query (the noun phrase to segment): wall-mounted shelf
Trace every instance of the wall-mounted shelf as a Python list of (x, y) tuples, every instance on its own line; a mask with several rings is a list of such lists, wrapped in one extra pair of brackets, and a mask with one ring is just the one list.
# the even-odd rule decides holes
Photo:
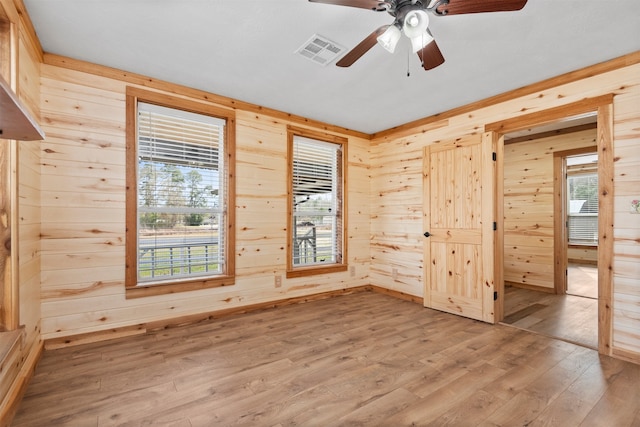
[(9, 139), (26, 141), (31, 140), (44, 140), (44, 133), (36, 122), (19, 100), (7, 82), (0, 76), (0, 139)]

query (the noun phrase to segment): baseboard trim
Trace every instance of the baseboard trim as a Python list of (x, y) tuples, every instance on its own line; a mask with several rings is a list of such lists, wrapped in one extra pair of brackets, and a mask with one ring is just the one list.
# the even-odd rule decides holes
[(115, 328), (49, 339), (45, 339), (44, 348), (49, 350), (74, 346), (130, 336), (143, 334), (154, 331), (201, 323), (228, 316), (276, 308), (296, 304), (301, 304), (313, 301), (326, 299), (361, 292), (376, 292), (423, 305), (423, 298), (397, 291), (371, 285), (364, 285), (357, 287), (343, 289), (298, 297), (290, 298), (204, 313), (189, 315)]
[(53, 350), (61, 348), (69, 347), (92, 343), (136, 335), (141, 335), (146, 333), (148, 328), (143, 324), (139, 324), (137, 325), (120, 327), (73, 335), (45, 340), (44, 348), (47, 350)]
[(569, 264), (575, 264), (592, 266), (597, 267), (597, 260), (580, 259), (576, 258), (569, 258), (568, 261)]
[(510, 286), (518, 288), (536, 291), (548, 293), (553, 294), (555, 294), (555, 289), (553, 288), (549, 288), (533, 285), (519, 283), (513, 282), (505, 281), (505, 287)]
[(392, 290), (378, 286), (370, 285), (371, 291), (391, 296), (395, 298), (404, 300), (420, 304), (420, 305), (424, 305), (424, 298), (398, 291)]
[(617, 348), (613, 348), (611, 352), (612, 357), (616, 358), (630, 362), (640, 365), (640, 354), (636, 353), (626, 350)]

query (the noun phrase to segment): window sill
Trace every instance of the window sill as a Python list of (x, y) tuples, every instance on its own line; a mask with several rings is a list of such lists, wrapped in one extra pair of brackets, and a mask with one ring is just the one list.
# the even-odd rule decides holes
[(235, 276), (223, 276), (223, 277), (191, 279), (187, 279), (179, 281), (167, 281), (152, 283), (146, 283), (135, 286), (127, 286), (125, 294), (127, 299), (132, 299), (150, 296), (170, 294), (197, 290), (217, 287), (230, 286), (235, 284)]
[(323, 274), (338, 272), (343, 272), (348, 270), (348, 266), (345, 264), (329, 264), (331, 265), (321, 266), (315, 265), (307, 267), (300, 267), (293, 269), (287, 270), (286, 277), (289, 278), (304, 277), (309, 276)]

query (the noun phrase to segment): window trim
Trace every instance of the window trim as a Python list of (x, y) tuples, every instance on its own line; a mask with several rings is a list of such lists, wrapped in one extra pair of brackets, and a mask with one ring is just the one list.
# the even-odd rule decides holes
[[(287, 125), (287, 157), (288, 161), (287, 166), (287, 264), (286, 278), (291, 278), (346, 271), (348, 270), (347, 242), (348, 218), (347, 190), (348, 138), (331, 134)], [(293, 259), (293, 231), (291, 226), (293, 219), (293, 176), (294, 140), (295, 136), (303, 137), (340, 145), (342, 153), (341, 172), (341, 213), (340, 217), (342, 226), (340, 231), (339, 242), (341, 249), (341, 261), (325, 265), (294, 266)]]
[[(157, 92), (149, 91), (133, 87), (127, 87), (126, 94), (126, 213), (125, 252), (125, 281), (126, 299), (133, 298), (233, 285), (235, 280), (235, 112), (230, 110)], [(138, 205), (137, 194), (138, 185), (137, 130), (137, 122), (138, 102), (142, 102), (220, 118), (226, 120), (225, 133), (225, 152), (227, 168), (227, 198), (225, 251), (226, 259), (222, 274), (214, 276), (164, 280), (157, 282), (138, 283), (137, 278)]]

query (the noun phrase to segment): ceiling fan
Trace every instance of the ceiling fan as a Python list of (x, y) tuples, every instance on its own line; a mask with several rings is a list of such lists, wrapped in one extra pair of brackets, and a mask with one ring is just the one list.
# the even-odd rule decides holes
[(374, 31), (335, 64), (341, 67), (348, 67), (361, 57), (377, 43), (392, 53), (403, 34), (411, 40), (412, 51), (417, 54), (425, 70), (430, 70), (444, 63), (444, 58), (429, 29), (429, 17), (428, 12), (437, 16), (446, 16), (460, 14), (507, 11), (516, 11), (522, 9), (528, 0), (308, 0), (312, 2), (353, 7), (388, 13), (395, 18), (392, 24), (382, 26)]

